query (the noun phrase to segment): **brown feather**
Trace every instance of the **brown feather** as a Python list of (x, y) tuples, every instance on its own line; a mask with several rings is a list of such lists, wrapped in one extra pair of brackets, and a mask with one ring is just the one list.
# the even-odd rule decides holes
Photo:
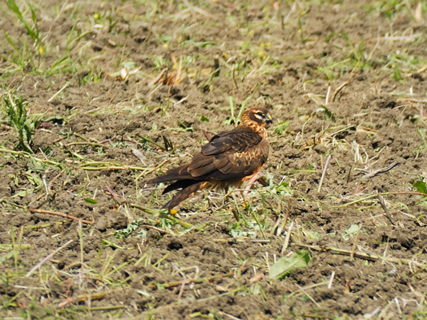
[(195, 194), (197, 191), (202, 189), (206, 187), (208, 183), (209, 182), (203, 181), (199, 182), (197, 182), (177, 192), (173, 197), (164, 207), (168, 208), (169, 211), (173, 208), (178, 205), (183, 201)]
[(191, 180), (187, 179), (189, 180), (179, 180), (167, 186), (162, 193), (163, 194), (179, 189), (185, 188), (197, 183), (199, 182), (197, 181)]
[(269, 146), (266, 136), (265, 128), (267, 123), (271, 123), (271, 117), (265, 108), (253, 108), (244, 112), (242, 116), (242, 123), (231, 131), (221, 132), (213, 137), (209, 142), (202, 147), (201, 152), (197, 153), (188, 164), (168, 170), (165, 174), (159, 177), (149, 180), (148, 183), (155, 183), (176, 181), (168, 186), (164, 191), (165, 193), (182, 188), (182, 190), (177, 192), (172, 199), (166, 206), (170, 210), (202, 188), (223, 188), (227, 189), (229, 185), (239, 185), (244, 181), (249, 179), (260, 170), (267, 160), (269, 153)]

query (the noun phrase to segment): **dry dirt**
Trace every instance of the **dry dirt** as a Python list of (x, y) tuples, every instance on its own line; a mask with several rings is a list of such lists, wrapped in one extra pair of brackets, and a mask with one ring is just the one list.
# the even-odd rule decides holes
[[(0, 295), (5, 305), (0, 311), (0, 317), (50, 318), (109, 318), (185, 319), (194, 318), (237, 319), (334, 319), (412, 319), (427, 316), (424, 299), (427, 288), (427, 234), (426, 203), (412, 184), (427, 178), (427, 145), (421, 138), (426, 132), (426, 76), (421, 69), (427, 60), (425, 20), (415, 18), (415, 8), (403, 2), (390, 14), (389, 3), (362, 1), (231, 2), (225, 1), (190, 2), (166, 1), (161, 3), (110, 1), (69, 1), (65, 8), (50, 0), (35, 4), (39, 27), (50, 50), (40, 58), (42, 65), (37, 71), (30, 62), (22, 71), (9, 72), (11, 46), (2, 38), (1, 87), (3, 98), (9, 91), (24, 96), (30, 115), (42, 114), (33, 135), (34, 158), (11, 152), (17, 144), (17, 133), (4, 117), (0, 129), (0, 202), (0, 243), (7, 244), (20, 240), (25, 246), (17, 256), (2, 248)], [(197, 227), (188, 230), (134, 208), (131, 204), (158, 210), (169, 198), (144, 182), (165, 170), (189, 160), (206, 140), (203, 130), (210, 134), (231, 128), (229, 96), (233, 98), (237, 113), (241, 105), (268, 107), (276, 122), (268, 130), (272, 154), (263, 172), (270, 184), (266, 188), (256, 183), (248, 198), (263, 227), (264, 235), (236, 196), (237, 205), (219, 193), (201, 192), (180, 206), (178, 218)], [(309, 251), (312, 259), (306, 268), (296, 270), (282, 280), (270, 279), (267, 272), (276, 259), (304, 248)], [(68, 36), (76, 21), (76, 32), (83, 36), (69, 53), (71, 67), (48, 73), (47, 69), (65, 50)], [(26, 30), (3, 3), (0, 29), (14, 39), (26, 37)], [(66, 213), (95, 223), (91, 225), (49, 214), (28, 212), (28, 208)], [(34, 265), (70, 240), (74, 240), (28, 277), (23, 277)], [(135, 232), (120, 239), (114, 236), (136, 218)], [(318, 190), (322, 169), (328, 156), (332, 156), (320, 193)], [(381, 192), (394, 225), (385, 216), (376, 193)], [(131, 72), (125, 82), (118, 74), (126, 65)], [(246, 223), (237, 224), (233, 214), (238, 208)], [(292, 223), (289, 245), (282, 253), (283, 242)], [(289, 212), (289, 217), (281, 231), (274, 226), (278, 218), (282, 223)], [(173, 150), (163, 150), (164, 137), (173, 144)], [(168, 78), (154, 80), (168, 66)], [(132, 153), (132, 148), (141, 151), (144, 163)], [(389, 171), (369, 174), (396, 163)], [(181, 56), (183, 80), (178, 81)], [(326, 248), (344, 249), (341, 255)], [(185, 283), (186, 279), (199, 279), (194, 283)], [(166, 289), (161, 285), (177, 282)]]

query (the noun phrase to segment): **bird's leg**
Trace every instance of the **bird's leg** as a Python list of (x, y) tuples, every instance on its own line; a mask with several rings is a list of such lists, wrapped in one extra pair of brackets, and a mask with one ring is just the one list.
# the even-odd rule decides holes
[(258, 172), (255, 174), (249, 179), (247, 184), (242, 193), (243, 200), (244, 198), (245, 200), (244, 195), (248, 194), (249, 191), (254, 183), (258, 178), (259, 174), (259, 172)]
[[(228, 191), (229, 187), (227, 185), (224, 189), (224, 190), (226, 193), (223, 199), (225, 203), (226, 202), (231, 202), (235, 204), (237, 207), (237, 203), (235, 195), (237, 192), (237, 190), (234, 190)], [(239, 219), (237, 218), (236, 218), (237, 220)]]
[(244, 208), (247, 208), (248, 207), (248, 203), (245, 197), (245, 188), (244, 190), (240, 190), (240, 194), (243, 200), (244, 206)]
[(237, 189), (232, 191), (228, 194), (226, 195), (232, 194), (234, 200), (237, 204), (235, 197), (235, 194), (239, 193), (243, 201), (243, 207), (247, 207), (248, 202), (247, 201), (245, 197), (245, 192), (244, 194), (245, 189)]
[(234, 203), (235, 207), (234, 211), (233, 209), (231, 210), (237, 222), (238, 221), (240, 220), (240, 212), (236, 198), (235, 193), (233, 192), (231, 193)]

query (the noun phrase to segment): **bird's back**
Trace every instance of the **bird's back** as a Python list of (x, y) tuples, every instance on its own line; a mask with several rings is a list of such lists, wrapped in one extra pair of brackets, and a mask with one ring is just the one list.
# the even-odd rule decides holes
[(228, 182), (237, 181), (243, 179), (247, 176), (256, 173), (263, 164), (267, 161), (269, 152), (269, 145), (266, 139), (249, 129), (244, 127), (238, 127), (233, 130), (226, 132), (222, 132), (216, 135), (206, 144), (202, 147), (201, 152), (197, 153), (188, 164), (168, 170), (165, 174), (150, 181), (150, 183), (155, 183), (179, 180), (190, 180), (220, 182)]
[(242, 123), (237, 127), (230, 131), (220, 133), (216, 135), (206, 144), (202, 147), (200, 152), (195, 155), (189, 163), (169, 170), (163, 175), (147, 182), (150, 183), (155, 183), (175, 181), (166, 187), (162, 193), (166, 193), (175, 190), (180, 189), (165, 206), (170, 210), (199, 190), (206, 188), (222, 188), (226, 189), (230, 186), (240, 185), (244, 181), (255, 177), (268, 158), (269, 152), (269, 145), (266, 139), (266, 125), (272, 122), (271, 116), (266, 109), (260, 108), (254, 108), (246, 110), (242, 115)]

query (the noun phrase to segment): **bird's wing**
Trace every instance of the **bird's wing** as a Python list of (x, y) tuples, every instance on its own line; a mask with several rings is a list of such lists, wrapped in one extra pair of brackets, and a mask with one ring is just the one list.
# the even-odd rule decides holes
[(234, 130), (227, 132), (222, 132), (216, 135), (211, 139), (209, 143), (205, 144), (202, 148), (201, 153), (206, 156), (222, 154), (228, 151), (232, 150), (236, 152), (240, 152), (246, 149), (261, 143), (262, 137), (255, 133), (251, 131), (244, 131)]
[(218, 134), (207, 144), (203, 146), (201, 152), (193, 157), (191, 162), (185, 170), (188, 173), (195, 179), (210, 179), (222, 181), (233, 181), (241, 179), (258, 171), (267, 160), (269, 151), (269, 146), (267, 141), (254, 132), (246, 131), (232, 131)]

